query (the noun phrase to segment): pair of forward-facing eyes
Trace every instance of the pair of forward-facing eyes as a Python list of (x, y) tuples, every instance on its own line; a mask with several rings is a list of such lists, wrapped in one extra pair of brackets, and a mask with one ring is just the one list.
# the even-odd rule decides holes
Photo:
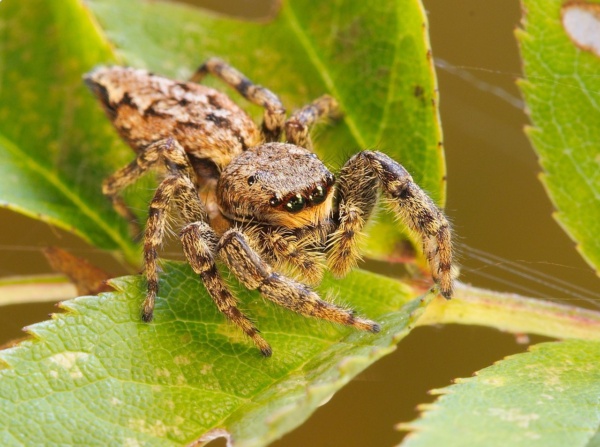
[[(335, 177), (332, 175), (327, 177), (326, 182), (316, 186), (303, 193), (295, 193), (289, 194), (285, 197), (281, 197), (277, 195), (272, 197), (269, 201), (269, 203), (273, 208), (277, 208), (291, 213), (295, 213), (299, 212), (308, 206), (318, 205), (324, 202), (328, 196), (329, 190), (335, 181)], [(247, 180), (249, 186), (252, 186), (257, 180), (256, 176), (249, 176)]]

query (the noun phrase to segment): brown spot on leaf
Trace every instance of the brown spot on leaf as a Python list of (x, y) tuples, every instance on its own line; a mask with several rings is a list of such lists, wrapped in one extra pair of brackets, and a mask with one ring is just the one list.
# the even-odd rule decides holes
[(413, 92), (414, 96), (418, 98), (423, 99), (424, 95), (424, 89), (423, 87), (419, 85), (415, 85)]
[(561, 10), (561, 19), (563, 27), (571, 40), (576, 46), (582, 50), (590, 52), (599, 57), (600, 57), (600, 4), (589, 3), (576, 0), (566, 3)]

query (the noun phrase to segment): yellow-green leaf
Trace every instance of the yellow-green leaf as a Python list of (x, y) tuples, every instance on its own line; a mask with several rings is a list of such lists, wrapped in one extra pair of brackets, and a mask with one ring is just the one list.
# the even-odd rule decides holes
[[(582, 44), (569, 28), (573, 27), (584, 30), (591, 42), (599, 38), (600, 22), (595, 18), (600, 11), (600, 2), (565, 2), (557, 0), (523, 0), (524, 29), (517, 33), (524, 64), (525, 80), (520, 83), (533, 124), (528, 133), (544, 171), (542, 180), (557, 210), (556, 219), (577, 244), (579, 250), (585, 259), (598, 270), (600, 266), (600, 139), (600, 76), (600, 55), (589, 49), (587, 43)], [(566, 21), (567, 12), (573, 8), (584, 9), (595, 24), (589, 29), (584, 19), (586, 12), (573, 23)]]
[(9, 0), (0, 5), (0, 204), (38, 219), (44, 220), (77, 234), (96, 246), (121, 252), (130, 260), (136, 259), (137, 248), (128, 235), (126, 223), (114, 213), (100, 190), (101, 180), (131, 156), (121, 145), (92, 97), (82, 85), (81, 75), (100, 61), (114, 60), (108, 43), (99, 36), (87, 11), (81, 3), (73, 0), (57, 2), (36, 1), (24, 2)]

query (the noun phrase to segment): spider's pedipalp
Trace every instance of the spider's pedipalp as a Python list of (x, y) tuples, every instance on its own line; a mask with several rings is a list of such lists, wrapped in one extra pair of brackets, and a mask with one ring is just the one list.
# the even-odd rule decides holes
[(217, 307), (226, 317), (240, 328), (247, 335), (252, 339), (263, 355), (267, 357), (271, 355), (272, 351), (268, 343), (259, 335), (258, 330), (246, 316), (239, 310), (237, 300), (228, 289), (217, 268), (214, 258), (218, 241), (218, 237), (210, 226), (204, 222), (195, 222), (184, 227), (180, 235), (184, 252), (188, 261), (194, 270), (202, 279), (206, 288)]
[(319, 284), (323, 276), (325, 267), (324, 260), (324, 254), (318, 248), (322, 243), (324, 235), (317, 234), (312, 237), (299, 238), (293, 233), (282, 228), (274, 228), (267, 231), (250, 231), (246, 233), (249, 240), (256, 239), (259, 243), (261, 256), (277, 270), (286, 269), (304, 282), (311, 285)]
[(337, 277), (343, 277), (355, 266), (360, 258), (359, 246), (363, 235), (362, 231), (372, 213), (378, 198), (378, 180), (376, 175), (367, 164), (355, 156), (348, 161), (339, 172), (336, 192), (337, 206), (337, 213), (335, 217), (337, 221), (337, 228), (329, 236), (327, 248), (328, 252), (328, 265), (333, 274)]
[(294, 311), (302, 315), (314, 317), (372, 332), (377, 332), (381, 329), (375, 322), (356, 316), (354, 311), (342, 308), (323, 300), (309, 287), (277, 273), (252, 250), (243, 234), (237, 230), (229, 230), (222, 238), (219, 244), (219, 254), (232, 273), (250, 290), (258, 289), (264, 297), (281, 306)]

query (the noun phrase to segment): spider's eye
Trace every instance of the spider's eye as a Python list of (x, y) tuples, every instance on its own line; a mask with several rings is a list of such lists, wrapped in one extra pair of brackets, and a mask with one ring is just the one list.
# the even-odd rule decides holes
[(287, 211), (294, 213), (298, 212), (303, 209), (305, 205), (305, 201), (303, 197), (299, 194), (297, 194), (291, 198), (286, 202), (285, 207)]
[(326, 189), (322, 186), (319, 185), (313, 190), (309, 196), (309, 199), (312, 204), (320, 204), (324, 202), (326, 198), (327, 194)]
[(281, 199), (275, 196), (269, 200), (269, 204), (273, 207), (276, 207), (281, 204)]
[(329, 173), (328, 174), (326, 178), (326, 183), (328, 187), (332, 186), (335, 182), (335, 177), (333, 174)]
[(253, 175), (252, 175), (248, 177), (247, 180), (248, 185), (251, 186), (256, 182), (256, 177)]

